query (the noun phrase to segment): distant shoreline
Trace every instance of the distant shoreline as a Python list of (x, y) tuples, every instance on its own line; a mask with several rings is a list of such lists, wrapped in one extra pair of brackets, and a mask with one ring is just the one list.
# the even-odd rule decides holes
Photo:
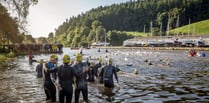
[(106, 46), (108, 47), (101, 46), (97, 46), (92, 48), (103, 49), (107, 49), (105, 48), (110, 49), (138, 49), (153, 50), (186, 50), (193, 49), (194, 48), (195, 50), (202, 51), (209, 51), (209, 47), (130, 47), (118, 46)]

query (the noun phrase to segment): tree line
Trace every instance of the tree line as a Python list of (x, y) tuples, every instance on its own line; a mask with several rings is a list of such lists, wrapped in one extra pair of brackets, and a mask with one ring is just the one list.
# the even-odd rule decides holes
[[(89, 45), (93, 42), (104, 41), (105, 34), (107, 37), (107, 41), (114, 45), (121, 45), (122, 41), (129, 38), (131, 38), (134, 36), (129, 36), (124, 32), (117, 32), (119, 31), (123, 31), (154, 32), (153, 35), (159, 35), (161, 30), (161, 35), (166, 35), (166, 31), (178, 27), (189, 24), (189, 19), (191, 23), (207, 19), (209, 18), (209, 1), (207, 0), (139, 0), (135, 1), (131, 1), (124, 3), (118, 4), (114, 4), (110, 6), (101, 6), (97, 8), (92, 9), (75, 17), (71, 17), (67, 19), (63, 23), (63, 24), (58, 27), (55, 31), (56, 41), (60, 42), (66, 46), (76, 46)], [(177, 19), (179, 16), (179, 21), (177, 25)], [(152, 22), (152, 29), (151, 25)]]

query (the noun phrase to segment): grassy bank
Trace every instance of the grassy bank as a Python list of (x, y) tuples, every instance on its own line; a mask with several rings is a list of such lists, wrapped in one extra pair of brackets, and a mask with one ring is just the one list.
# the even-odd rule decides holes
[(10, 60), (16, 56), (14, 52), (8, 52), (10, 53), (6, 53), (0, 54), (0, 63), (7, 62), (9, 60)]
[(191, 23), (193, 24), (183, 26), (176, 29), (171, 30), (170, 33), (176, 34), (178, 32), (180, 34), (189, 34), (187, 33), (191, 34), (200, 35), (208, 34), (209, 36), (209, 20), (205, 20), (203, 21), (198, 22), (194, 23)]
[(148, 33), (138, 32), (131, 31), (133, 32), (129, 31), (125, 31), (126, 33), (126, 34), (138, 37), (147, 37)]

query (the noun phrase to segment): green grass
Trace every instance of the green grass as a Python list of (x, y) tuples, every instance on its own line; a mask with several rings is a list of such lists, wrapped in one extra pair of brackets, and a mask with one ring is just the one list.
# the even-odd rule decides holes
[(129, 31), (124, 31), (129, 35), (130, 35), (138, 37), (144, 37), (148, 36), (148, 33), (139, 32)]
[(176, 29), (171, 30), (170, 33), (176, 34), (178, 32), (182, 34), (188, 34), (190, 30), (190, 34), (194, 34), (199, 35), (209, 34), (209, 20), (205, 20), (203, 21), (198, 22), (194, 23), (191, 23), (193, 24), (183, 26)]

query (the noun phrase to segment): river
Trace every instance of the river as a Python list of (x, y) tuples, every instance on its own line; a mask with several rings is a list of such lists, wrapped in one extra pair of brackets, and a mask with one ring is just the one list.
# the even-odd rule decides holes
[[(100, 84), (96, 83), (89, 83), (88, 86), (89, 90), (88, 91), (90, 103), (174, 103), (178, 102), (187, 103), (208, 103), (209, 101), (209, 52), (205, 51), (208, 55), (205, 57), (191, 57), (187, 56), (187, 51), (179, 50), (151, 50), (129, 49), (108, 49), (109, 53), (105, 53), (105, 49), (101, 49), (101, 52), (97, 52), (97, 49), (91, 49), (89, 50), (83, 50), (84, 58), (91, 56), (92, 60), (93, 60), (100, 56), (104, 57), (111, 57), (123, 72), (118, 73), (119, 78), (120, 88), (116, 88), (113, 90), (108, 90), (103, 88)], [(37, 63), (33, 63), (33, 65), (29, 65), (27, 56), (20, 56), (11, 61), (7, 63), (9, 65), (0, 67), (0, 103), (45, 103), (45, 95), (43, 90), (42, 79), (36, 77), (35, 66), (36, 68)], [(64, 54), (58, 54), (59, 60), (58, 64), (61, 65), (62, 63), (62, 56), (65, 54), (69, 54), (72, 60), (74, 59), (76, 53), (80, 52), (80, 50), (71, 50), (68, 48), (64, 48)], [(39, 55), (34, 55), (36, 60), (45, 59), (43, 60), (48, 60), (50, 55), (44, 54)], [(133, 71), (138, 68), (139, 74), (133, 74)], [(112, 95), (112, 100), (109, 100), (107, 95)], [(82, 100), (82, 96), (80, 96), (80, 100)]]

